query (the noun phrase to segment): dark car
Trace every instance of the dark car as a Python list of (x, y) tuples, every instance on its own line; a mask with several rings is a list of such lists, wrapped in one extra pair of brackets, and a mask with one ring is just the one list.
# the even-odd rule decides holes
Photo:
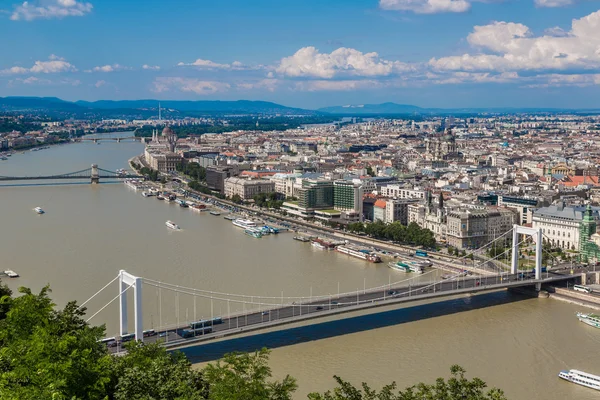
[(323, 310), (323, 307), (322, 306), (318, 306), (317, 305), (316, 310)]

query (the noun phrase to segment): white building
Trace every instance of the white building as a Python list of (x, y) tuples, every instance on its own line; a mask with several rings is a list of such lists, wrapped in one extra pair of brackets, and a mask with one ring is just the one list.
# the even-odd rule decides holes
[(244, 200), (248, 200), (261, 193), (273, 193), (275, 190), (275, 183), (269, 180), (257, 179), (246, 179), (232, 177), (224, 179), (224, 191), (226, 196), (230, 198), (237, 194)]
[[(567, 249), (579, 249), (579, 231), (580, 223), (583, 219), (586, 206), (566, 206), (562, 203), (538, 209), (533, 212), (533, 228), (541, 228), (544, 236), (544, 240), (555, 246)], [(596, 221), (600, 220), (599, 207), (593, 207), (593, 216)]]
[(381, 195), (389, 198), (406, 199), (425, 199), (426, 195), (426, 190), (408, 189), (399, 185), (388, 185), (381, 188)]

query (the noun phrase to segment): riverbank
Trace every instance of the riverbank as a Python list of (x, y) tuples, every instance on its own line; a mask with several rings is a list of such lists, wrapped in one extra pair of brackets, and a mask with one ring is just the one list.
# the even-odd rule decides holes
[(583, 293), (563, 288), (552, 287), (549, 294), (549, 298), (572, 304), (581, 306), (600, 311), (600, 298), (592, 294)]
[[(387, 251), (394, 252), (404, 256), (412, 257), (417, 250), (422, 250), (422, 248), (394, 243), (387, 241), (359, 235), (314, 224), (310, 222), (296, 219), (254, 207), (235, 203), (210, 194), (202, 193), (186, 187), (187, 191), (193, 193), (198, 196), (202, 196), (211, 199), (215, 206), (223, 205), (223, 208), (229, 208), (233, 207), (246, 212), (252, 215), (274, 219), (286, 223), (294, 225), (297, 231), (313, 236), (320, 236), (325, 235), (334, 239), (343, 241), (347, 240), (360, 245), (370, 247), (377, 247)], [(459, 258), (437, 252), (429, 252), (428, 257), (431, 261), (437, 263), (434, 267), (440, 269), (453, 272), (461, 272), (465, 270), (482, 275), (490, 275), (495, 273), (495, 271), (490, 271), (470, 265), (471, 261), (463, 258)], [(139, 171), (133, 166), (136, 164), (148, 167), (142, 156), (137, 156), (129, 159), (129, 164), (132, 169), (139, 173)], [(298, 228), (302, 226), (303, 232)]]

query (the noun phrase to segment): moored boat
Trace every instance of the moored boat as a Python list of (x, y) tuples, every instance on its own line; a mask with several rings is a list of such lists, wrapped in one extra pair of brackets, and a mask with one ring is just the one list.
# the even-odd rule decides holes
[(578, 312), (576, 313), (578, 320), (588, 325), (592, 326), (596, 328), (600, 328), (600, 315), (591, 313), (586, 314), (584, 313)]
[(310, 238), (303, 236), (297, 235), (299, 236), (294, 236), (293, 239), (296, 240), (303, 242), (310, 242)]
[(221, 213), (215, 210), (212, 210), (208, 213), (215, 216), (219, 216), (220, 214)]
[(46, 212), (40, 207), (35, 207), (34, 210), (37, 214), (43, 214)]
[(368, 251), (364, 251), (346, 246), (339, 246), (335, 248), (338, 252), (364, 260), (374, 263), (377, 263), (381, 262), (381, 258), (375, 254)]
[(399, 262), (392, 262), (388, 263), (388, 266), (393, 269), (402, 272), (406, 272), (406, 273), (410, 272), (419, 274), (423, 273), (423, 267), (417, 263), (412, 262), (408, 262), (408, 263), (397, 261)]
[(244, 233), (255, 238), (260, 238), (262, 237), (262, 233), (261, 232), (254, 229), (246, 229), (245, 228)]
[(178, 230), (181, 228), (178, 225), (173, 222), (169, 220), (164, 224), (169, 228), (174, 230)]
[(557, 375), (561, 378), (570, 382), (596, 390), (600, 390), (600, 376), (595, 375), (584, 372), (578, 370), (573, 369), (569, 370), (563, 370)]
[(233, 226), (234, 225), (245, 229), (251, 228), (255, 228), (256, 227), (256, 223), (254, 221), (241, 219), (236, 219), (232, 221)]
[(313, 241), (315, 240), (311, 241), (311, 245), (316, 248), (323, 250), (327, 249), (324, 245), (317, 241)]

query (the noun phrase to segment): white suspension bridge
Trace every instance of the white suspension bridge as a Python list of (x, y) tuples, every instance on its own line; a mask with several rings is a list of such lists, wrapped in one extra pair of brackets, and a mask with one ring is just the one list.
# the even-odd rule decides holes
[[(118, 300), (119, 304), (119, 331), (115, 337), (104, 339), (108, 346), (119, 352), (122, 343), (132, 339), (149, 342), (162, 340), (167, 347), (180, 346), (228, 336), (244, 334), (287, 324), (384, 306), (397, 305), (413, 301), (433, 299), (456, 295), (486, 292), (518, 287), (533, 286), (538, 292), (543, 284), (550, 284), (579, 279), (584, 271), (580, 268), (556, 269), (549, 270), (542, 266), (542, 257), (545, 251), (542, 246), (544, 236), (541, 230), (515, 225), (512, 229), (474, 252), (483, 259), (473, 258), (469, 271), (484, 271), (480, 275), (468, 274), (466, 270), (458, 272), (439, 280), (429, 280), (434, 270), (418, 275), (409, 274), (406, 278), (383, 285), (346, 292), (340, 292), (339, 285), (337, 294), (327, 294), (313, 295), (311, 287), (310, 296), (275, 296), (229, 293), (184, 286), (136, 276), (124, 270), (81, 305), (85, 306), (102, 292), (118, 281), (118, 290), (113, 298), (89, 317), (89, 322)], [(148, 296), (153, 290), (156, 296), (158, 323), (155, 327), (154, 314), (150, 325), (143, 321), (144, 293)], [(530, 243), (535, 245), (534, 269), (519, 269), (520, 248)], [(481, 256), (490, 248), (500, 242), (504, 245), (512, 232), (512, 245), (508, 249), (492, 258)], [(174, 296), (176, 322), (167, 323), (169, 311), (163, 309), (163, 298), (169, 293)], [(193, 315), (189, 317), (187, 308), (185, 322), (180, 321), (180, 303), (184, 299), (186, 304), (193, 305)], [(133, 289), (133, 332), (130, 332), (128, 299), (127, 292)], [(503, 262), (508, 260), (510, 254), (510, 265)], [(547, 253), (550, 258), (554, 258), (553, 254)], [(198, 310), (202, 316), (198, 319)]]

